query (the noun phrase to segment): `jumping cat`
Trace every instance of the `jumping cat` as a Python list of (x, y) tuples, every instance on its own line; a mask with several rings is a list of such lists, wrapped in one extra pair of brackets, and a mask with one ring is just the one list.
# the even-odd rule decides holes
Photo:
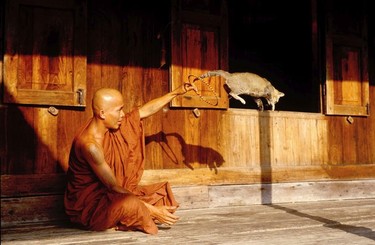
[(279, 100), (279, 98), (284, 96), (285, 94), (279, 91), (266, 79), (256, 74), (247, 72), (242, 72), (230, 73), (223, 70), (213, 70), (201, 75), (200, 77), (201, 79), (213, 76), (220, 76), (224, 78), (227, 86), (226, 90), (232, 97), (238, 100), (243, 104), (246, 104), (246, 101), (238, 95), (244, 94), (249, 95), (254, 99), (258, 107), (258, 110), (262, 111), (264, 110), (263, 103), (261, 99), (262, 97), (267, 100), (268, 104), (272, 106), (272, 111), (276, 110), (275, 109), (275, 105)]

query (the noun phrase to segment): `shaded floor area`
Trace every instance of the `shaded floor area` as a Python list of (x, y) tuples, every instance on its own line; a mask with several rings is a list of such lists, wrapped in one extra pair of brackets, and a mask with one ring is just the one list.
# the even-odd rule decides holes
[(159, 234), (154, 236), (145, 234), (141, 232), (123, 232), (112, 230), (101, 232), (95, 232), (85, 231), (73, 228), (68, 225), (62, 226), (52, 225), (48, 226), (20, 227), (16, 229), (2, 230), (1, 239), (1, 244), (25, 244), (29, 245), (34, 244), (138, 244), (260, 244), (292, 245), (315, 244), (324, 245), (347, 244), (366, 245), (375, 244), (375, 199), (356, 199), (354, 200), (345, 200), (310, 202), (288, 203), (265, 205), (252, 205), (183, 210), (176, 212), (180, 217), (180, 221), (172, 227), (160, 227)]

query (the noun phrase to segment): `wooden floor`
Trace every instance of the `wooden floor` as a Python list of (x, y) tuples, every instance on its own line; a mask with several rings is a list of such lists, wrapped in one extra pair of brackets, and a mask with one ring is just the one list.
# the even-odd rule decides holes
[(112, 230), (101, 232), (94, 232), (84, 231), (67, 226), (36, 226), (32, 229), (28, 227), (21, 227), (17, 229), (2, 229), (1, 244), (20, 244), (24, 245), (39, 244), (106, 244), (230, 244), (265, 244), (269, 245), (276, 244), (301, 245), (305, 244), (334, 245), (338, 244), (363, 245), (375, 244), (375, 199), (357, 199), (353, 200), (322, 201), (316, 202), (287, 203), (266, 205), (254, 205), (231, 207), (182, 210), (177, 212), (181, 218), (179, 222), (172, 227), (166, 228), (160, 227), (159, 234), (154, 236), (145, 234), (141, 232), (123, 232)]

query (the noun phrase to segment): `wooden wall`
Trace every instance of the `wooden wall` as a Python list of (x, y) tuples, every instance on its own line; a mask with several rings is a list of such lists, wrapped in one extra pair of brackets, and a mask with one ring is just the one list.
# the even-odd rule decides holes
[[(241, 109), (218, 110), (212, 109), (201, 109), (201, 117), (195, 117), (191, 109), (165, 108), (152, 117), (145, 120), (146, 150), (146, 168), (143, 183), (168, 180), (175, 186), (269, 183), (299, 181), (373, 179), (375, 174), (375, 106), (371, 104), (370, 117), (355, 117), (351, 124), (345, 116), (326, 116), (320, 113), (278, 111), (272, 112)], [(61, 199), (64, 187), (64, 176), (71, 141), (78, 127), (92, 115), (90, 101), (95, 90), (101, 87), (117, 88), (123, 93), (126, 101), (125, 110), (129, 110), (169, 91), (169, 66), (163, 64), (162, 47), (158, 34), (168, 29), (169, 21), (168, 1), (157, 1), (157, 5), (163, 4), (161, 11), (155, 11), (155, 3), (145, 5), (123, 1), (103, 1), (95, 0), (88, 3), (87, 90), (87, 106), (84, 110), (60, 107), (58, 116), (52, 116), (44, 106), (29, 106), (10, 104), (0, 104), (0, 146), (2, 202), (1, 207), (2, 225), (16, 221), (20, 223), (35, 220), (31, 213), (48, 209), (59, 210), (57, 214), (48, 213), (36, 220), (46, 220), (63, 216)], [(374, 103), (375, 87), (373, 81), (370, 87), (370, 101)], [(7, 94), (7, 86), (1, 79), (3, 92)], [(47, 204), (36, 210), (31, 209), (40, 206), (41, 199)]]
[[(166, 141), (176, 149), (173, 155), (170, 151), (168, 156), (177, 156), (177, 159), (184, 159), (184, 164), (189, 163), (190, 168), (176, 169), (165, 169), (157, 171), (150, 170), (145, 173), (145, 183), (157, 181), (168, 178), (175, 185), (272, 183), (296, 181), (327, 180), (342, 180), (375, 178), (375, 145), (371, 140), (375, 136), (370, 124), (374, 123), (373, 117), (365, 118), (355, 118), (352, 124), (348, 122), (346, 117), (330, 117), (317, 113), (287, 112), (283, 111), (269, 112), (260, 112), (253, 110), (230, 109), (220, 115), (212, 128), (216, 129), (211, 135), (209, 130), (195, 130), (198, 135), (196, 140), (188, 141), (185, 137), (183, 143), (174, 144), (173, 139), (167, 133)], [(205, 136), (212, 140), (211, 144), (204, 141)], [(210, 112), (203, 110), (202, 115), (210, 116)], [(147, 146), (153, 153), (152, 145)], [(164, 158), (165, 163), (172, 160)], [(204, 116), (195, 121), (204, 120)], [(166, 144), (158, 147), (166, 148)], [(361, 132), (364, 126), (366, 132)], [(195, 131), (192, 126), (190, 131)], [(372, 87), (372, 94), (375, 92)]]

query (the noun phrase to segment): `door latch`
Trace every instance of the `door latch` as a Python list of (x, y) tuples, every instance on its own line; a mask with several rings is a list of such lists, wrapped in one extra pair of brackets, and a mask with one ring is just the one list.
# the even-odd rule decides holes
[(83, 105), (85, 104), (84, 101), (85, 103), (84, 98), (84, 89), (79, 89), (77, 90), (78, 96), (78, 103), (79, 105)]

